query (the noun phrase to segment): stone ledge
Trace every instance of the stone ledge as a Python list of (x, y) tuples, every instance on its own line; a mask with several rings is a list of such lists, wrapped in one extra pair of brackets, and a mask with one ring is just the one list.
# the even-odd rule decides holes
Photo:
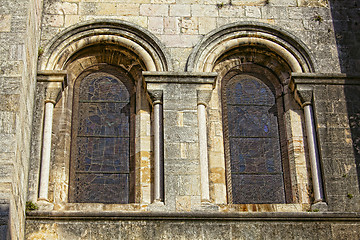
[(292, 82), (290, 85), (295, 84), (305, 84), (322, 85), (326, 84), (335, 85), (360, 85), (360, 75), (350, 75), (342, 73), (293, 73), (291, 74)]
[(228, 221), (294, 221), (335, 221), (358, 222), (360, 221), (360, 213), (356, 212), (341, 213), (331, 212), (312, 212), (290, 213), (216, 213), (194, 212), (178, 212), (174, 213), (164, 212), (143, 212), (139, 213), (129, 212), (86, 212), (88, 213), (80, 212), (61, 212), (53, 211), (49, 212), (41, 211), (32, 211), (27, 213), (26, 220), (104, 220), (181, 220), (190, 220), (194, 221), (198, 220), (202, 221), (205, 220)]
[(215, 78), (217, 77), (217, 73), (213, 72), (164, 72), (146, 71), (142, 71), (143, 75), (146, 79), (146, 83), (173, 83), (194, 84), (200, 84), (204, 83), (213, 84), (215, 83)]
[(67, 76), (67, 71), (65, 70), (41, 70), (43, 71), (38, 71), (37, 76), (37, 82), (64, 82), (64, 84), (66, 84)]

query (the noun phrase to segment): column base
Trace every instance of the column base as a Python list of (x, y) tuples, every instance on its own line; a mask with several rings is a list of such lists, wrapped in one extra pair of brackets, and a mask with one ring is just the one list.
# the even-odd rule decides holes
[(166, 206), (165, 206), (164, 202), (163, 202), (159, 200), (155, 200), (154, 202), (149, 205), (148, 205), (147, 209), (150, 211), (153, 211), (162, 212), (166, 210)]
[(54, 204), (49, 202), (49, 200), (47, 199), (39, 198), (37, 202), (35, 203), (37, 204), (39, 208), (38, 210), (45, 211), (52, 211), (54, 208)]
[(328, 211), (328, 206), (326, 202), (317, 202), (311, 205), (311, 211), (316, 212), (324, 212)]
[(208, 201), (204, 201), (200, 203), (202, 204), (201, 205), (199, 210), (202, 211), (217, 211), (219, 210), (219, 206)]

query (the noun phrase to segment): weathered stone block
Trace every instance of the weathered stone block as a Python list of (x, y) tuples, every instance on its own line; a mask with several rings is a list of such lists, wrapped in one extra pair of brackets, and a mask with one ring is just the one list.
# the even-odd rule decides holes
[(173, 156), (172, 158), (168, 158), (164, 163), (164, 167), (166, 172), (166, 174), (191, 174), (196, 175), (194, 174), (199, 174), (199, 161), (196, 159), (175, 159)]
[(186, 17), (190, 17), (190, 6), (192, 5), (179, 4), (175, 4), (177, 5), (170, 5), (170, 16), (177, 16)]
[(48, 26), (57, 27), (63, 27), (64, 23), (64, 16), (62, 15), (48, 15), (46, 16), (45, 16), (44, 20), (50, 25)]
[(197, 17), (206, 16), (214, 16), (212, 17), (218, 16), (218, 11), (215, 5), (192, 5), (191, 8), (191, 15), (194, 17), (199, 16)]
[(180, 175), (179, 178), (179, 189), (177, 189), (177, 195), (182, 196), (193, 196), (200, 195), (200, 176), (198, 175)]
[(200, 17), (198, 18), (199, 24), (199, 34), (206, 34), (212, 30), (212, 29), (216, 28), (216, 18), (204, 17)]
[(181, 20), (180, 24), (181, 28), (181, 33), (186, 34), (198, 34), (199, 27), (198, 20), (197, 18), (191, 17), (182, 17)]
[(15, 129), (16, 125), (15, 126), (16, 120), (16, 114), (12, 112), (0, 112), (0, 133), (8, 134), (15, 133)]
[(164, 19), (161, 17), (149, 17), (148, 20), (149, 21), (148, 26), (149, 30), (156, 34), (162, 34), (164, 30)]
[(282, 7), (265, 7), (263, 8), (262, 9), (262, 17), (264, 18), (279, 19), (277, 18), (285, 19), (289, 18), (289, 14), (288, 11), (284, 10), (284, 8)]
[(168, 18), (164, 18), (164, 34), (179, 34), (180, 32), (180, 23), (181, 19), (178, 17), (166, 17)]
[(328, 0), (298, 0), (298, 6), (305, 7), (327, 7), (328, 5)]
[(2, 105), (0, 105), (0, 111), (5, 111), (14, 112), (18, 111), (19, 107), (19, 100), (20, 96), (17, 94), (0, 94), (0, 100), (2, 103)]
[(127, 16), (139, 16), (140, 14), (140, 4), (128, 4), (118, 3), (116, 6), (117, 10), (116, 15)]
[(183, 212), (190, 211), (191, 209), (191, 197), (189, 196), (177, 196), (176, 199), (176, 211)]
[[(78, 12), (78, 5), (77, 3), (65, 2), (54, 2), (51, 4), (46, 5), (45, 10), (44, 8), (44, 13), (49, 14), (77, 14)], [(89, 4), (85, 4), (83, 5), (90, 6)]]
[(185, 48), (194, 47), (200, 38), (200, 36), (198, 35), (169, 35), (165, 34), (167, 35), (161, 35), (160, 38), (163, 43), (168, 47), (181, 47)]
[(160, 16), (165, 17), (163, 16), (168, 16), (168, 9), (169, 9), (168, 5), (154, 4), (142, 4), (140, 7), (140, 15), (145, 16)]
[(115, 3), (108, 3), (104, 2), (106, 3), (97, 3), (96, 8), (97, 8), (96, 15), (106, 15), (104, 16), (112, 15), (116, 15), (117, 13), (117, 9), (119, 6)]
[(257, 7), (251, 6), (245, 6), (245, 15), (246, 17), (255, 18), (261, 18), (261, 9)]
[(80, 15), (96, 15), (97, 10), (97, 6), (99, 6), (94, 2), (80, 2), (79, 5), (79, 9), (78, 11)]
[(247, 6), (261, 6), (265, 4), (265, 0), (233, 0), (232, 3), (232, 4), (236, 5)]
[(173, 4), (177, 1), (173, 0), (151, 0), (151, 3), (158, 4)]
[(165, 142), (174, 142), (172, 143), (179, 142), (184, 142), (189, 143), (196, 142), (198, 141), (197, 130), (192, 127), (165, 127), (164, 132), (164, 138)]
[(10, 45), (10, 55), (9, 60), (14, 61), (23, 60), (25, 56), (25, 48), (23, 44), (17, 44), (15, 45)]
[(10, 32), (11, 28), (11, 17), (13, 16), (9, 15), (0, 15), (0, 32)]
[(224, 7), (219, 8), (219, 16), (222, 17), (229, 17), (233, 18), (244, 17), (245, 15), (245, 10), (243, 6), (239, 6), (233, 5), (235, 6), (227, 5), (222, 6)]

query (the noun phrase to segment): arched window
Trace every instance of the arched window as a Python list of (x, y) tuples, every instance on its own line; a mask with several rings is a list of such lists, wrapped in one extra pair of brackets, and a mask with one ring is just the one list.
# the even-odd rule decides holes
[(133, 85), (130, 79), (122, 74), (115, 74), (104, 72), (93, 72), (83, 77), (79, 77), (75, 84), (74, 90), (72, 132), (72, 143), (70, 169), (70, 202), (74, 202), (83, 203), (87, 202), (100, 203), (128, 203), (132, 201), (134, 194), (133, 182), (134, 134), (134, 123), (133, 119), (134, 111), (134, 106)]
[(237, 204), (254, 203), (285, 203), (285, 192), (282, 163), (279, 128), (279, 120), (278, 115), (280, 110), (276, 92), (274, 86), (264, 77), (236, 72), (230, 72), (223, 78), (222, 96), (224, 123), (224, 131), (226, 154), (226, 159), (228, 163), (228, 176), (230, 176), (228, 183), (230, 202)]

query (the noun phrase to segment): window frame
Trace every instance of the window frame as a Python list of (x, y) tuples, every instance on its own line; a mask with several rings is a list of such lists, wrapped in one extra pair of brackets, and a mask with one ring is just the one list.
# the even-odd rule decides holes
[[(129, 74), (122, 72), (120, 68), (117, 68), (107, 64), (102, 64), (81, 72), (74, 82), (73, 88), (71, 126), (71, 135), (69, 167), (69, 178), (68, 201), (70, 203), (91, 203), (114, 204), (127, 204), (135, 202), (135, 139), (135, 130), (136, 124), (135, 120), (136, 108), (136, 90), (135, 82)], [(74, 178), (76, 177), (74, 163), (78, 160), (74, 159), (76, 149), (76, 143), (77, 131), (76, 129), (79, 123), (79, 118), (77, 117), (79, 104), (79, 93), (81, 82), (87, 77), (92, 74), (101, 74), (105, 76), (110, 76), (122, 82), (128, 90), (130, 98), (130, 103), (129, 132), (130, 136), (129, 153), (129, 185), (128, 202), (113, 202), (109, 203), (99, 202), (82, 202), (75, 200), (75, 192), (76, 190)]]
[[(223, 137), (225, 161), (226, 186), (227, 190), (227, 200), (229, 204), (233, 204), (232, 182), (231, 171), (230, 148), (229, 139), (228, 118), (225, 93), (226, 89), (226, 85), (230, 79), (237, 75), (243, 75), (243, 77), (249, 76), (258, 79), (267, 85), (271, 84), (275, 98), (277, 108), (278, 120), (277, 118), (278, 123), (279, 141), (280, 146), (281, 162), (283, 174), (285, 202), (283, 203), (292, 203), (293, 201), (290, 173), (289, 164), (289, 160), (286, 136), (286, 129), (284, 115), (285, 111), (284, 106), (284, 87), (274, 73), (267, 69), (258, 65), (248, 63), (246, 67), (237, 66), (227, 70), (221, 79), (220, 92), (223, 132)], [(245, 204), (259, 204), (250, 202)], [(280, 204), (278, 203), (265, 203), (268, 204)]]

